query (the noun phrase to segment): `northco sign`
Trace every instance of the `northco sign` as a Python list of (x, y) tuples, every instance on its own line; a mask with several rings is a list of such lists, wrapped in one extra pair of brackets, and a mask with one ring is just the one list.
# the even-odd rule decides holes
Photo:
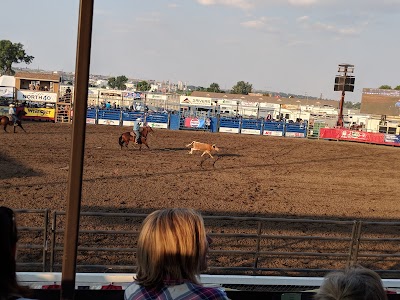
[(17, 100), (22, 101), (32, 101), (45, 102), (56, 103), (57, 101), (57, 93), (46, 92), (26, 91), (17, 91)]

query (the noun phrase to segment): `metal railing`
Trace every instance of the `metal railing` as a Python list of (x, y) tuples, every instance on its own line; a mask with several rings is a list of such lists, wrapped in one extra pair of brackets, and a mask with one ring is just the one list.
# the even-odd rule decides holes
[[(330, 220), (221, 216), (203, 216), (208, 233), (213, 240), (209, 254), (209, 273), (216, 274), (314, 276), (322, 276), (329, 271), (340, 269), (358, 263), (375, 270), (390, 277), (394, 274), (400, 275), (400, 255), (398, 251), (400, 222), (384, 222), (349, 220)], [(81, 212), (80, 231), (78, 245), (77, 272), (135, 272), (136, 260), (136, 245), (141, 223), (147, 214), (121, 213)], [(35, 243), (30, 242), (35, 237), (23, 236), (19, 247), (19, 254), (22, 250), (39, 249), (43, 252), (40, 259), (24, 251), (24, 256), (18, 256), (19, 266), (34, 268), (40, 265), (43, 271), (57, 272), (61, 270), (66, 212), (53, 211), (50, 222), (48, 210), (36, 211), (42, 219), (34, 222), (43, 224), (43, 227), (19, 227), (21, 232), (30, 232), (37, 238), (39, 233), (43, 240)], [(16, 213), (25, 215), (34, 211), (20, 210)]]

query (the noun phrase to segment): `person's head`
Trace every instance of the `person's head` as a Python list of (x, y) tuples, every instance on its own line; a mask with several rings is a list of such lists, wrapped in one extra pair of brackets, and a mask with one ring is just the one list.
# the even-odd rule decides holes
[(9, 107), (15, 107), (15, 105), (14, 104), (10, 104)]
[(320, 288), (315, 296), (315, 300), (386, 300), (387, 296), (382, 284), (380, 276), (375, 272), (369, 269), (358, 266), (354, 266), (342, 271), (334, 272), (327, 274)]
[(208, 249), (208, 240), (206, 234), (202, 216), (197, 212), (191, 209), (181, 208), (173, 208), (171, 209), (157, 210), (146, 217), (142, 225), (141, 231), (139, 235), (137, 249), (137, 274), (136, 281), (141, 285), (149, 287), (153, 287), (161, 285), (164, 280), (174, 280), (178, 281), (187, 280), (199, 284), (197, 277), (203, 269), (207, 268), (206, 256)]
[(0, 210), (0, 278), (0, 298), (4, 297), (12, 293), (16, 293), (20, 291), (20, 288), (17, 283), (16, 276), (16, 260), (15, 262), (16, 245), (18, 238), (17, 230), (14, 213), (11, 209), (1, 205)]
[(141, 118), (139, 118), (135, 119), (139, 122), (141, 122)]

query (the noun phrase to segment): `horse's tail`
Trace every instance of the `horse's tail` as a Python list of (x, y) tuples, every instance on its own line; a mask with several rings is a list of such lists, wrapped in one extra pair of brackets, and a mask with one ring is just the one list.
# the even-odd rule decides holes
[(119, 145), (121, 146), (121, 150), (124, 143), (123, 139), (122, 135), (123, 137), (122, 133), (119, 138)]
[(186, 145), (186, 147), (190, 147), (192, 145), (194, 145), (192, 144), (196, 141), (191, 142), (191, 143)]

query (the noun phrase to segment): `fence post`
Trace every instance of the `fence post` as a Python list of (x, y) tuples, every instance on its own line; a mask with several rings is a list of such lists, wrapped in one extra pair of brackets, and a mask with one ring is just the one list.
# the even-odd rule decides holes
[(362, 226), (361, 221), (354, 221), (353, 229), (352, 230), (352, 234), (349, 252), (349, 255), (347, 263), (347, 267), (351, 266), (357, 263), (358, 257), (359, 246), (360, 242), (361, 230)]
[(261, 221), (258, 221), (257, 235), (256, 250), (254, 261), (254, 266), (253, 274), (255, 274), (258, 267), (258, 260), (260, 248), (260, 239), (262, 227)]

